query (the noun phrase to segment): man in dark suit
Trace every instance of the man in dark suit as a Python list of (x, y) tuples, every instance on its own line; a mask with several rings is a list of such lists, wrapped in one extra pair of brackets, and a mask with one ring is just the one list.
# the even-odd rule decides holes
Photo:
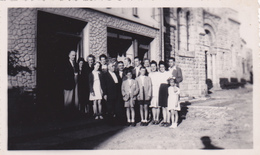
[(140, 70), (141, 65), (141, 61), (139, 57), (135, 57), (134, 60), (134, 64), (135, 66), (133, 70), (133, 79), (137, 78), (140, 74), (139, 72)]
[(173, 77), (175, 77), (177, 84), (178, 88), (179, 87), (179, 83), (183, 81), (183, 78), (181, 68), (177, 67), (175, 63), (175, 58), (171, 57), (170, 57), (168, 62), (169, 66), (168, 70), (171, 72)]
[(104, 99), (107, 100), (107, 108), (109, 119), (110, 119), (113, 117), (115, 117), (115, 113), (116, 107), (117, 106), (120, 93), (120, 89), (119, 78), (115, 73), (115, 62), (110, 60), (108, 63), (108, 72), (104, 73), (104, 92)]
[(87, 81), (86, 85), (87, 83), (86, 95), (85, 93), (87, 101), (86, 106), (86, 111), (89, 115), (92, 114), (92, 110), (91, 112), (92, 106), (91, 108), (92, 104), (90, 104), (89, 97), (90, 93), (89, 88), (89, 74), (93, 71), (94, 67), (95, 58), (94, 55), (91, 54), (87, 56), (87, 61), (84, 66), (84, 69), (86, 73), (86, 76), (85, 80)]
[(76, 56), (76, 52), (74, 51), (70, 51), (69, 56), (69, 60), (65, 63), (64, 70), (64, 106), (66, 107), (64, 108), (73, 106), (74, 103), (75, 105), (75, 87), (76, 83), (77, 69), (75, 60)]
[(119, 61), (117, 64), (117, 69), (119, 69), (115, 72), (118, 77), (119, 83), (119, 95), (120, 93), (119, 97), (118, 106), (116, 106), (116, 113), (117, 113), (119, 118), (118, 119), (118, 120), (120, 124), (124, 124), (126, 121), (125, 110), (124, 105), (124, 101), (122, 96), (122, 92), (121, 89), (122, 83), (125, 79), (124, 64), (122, 61)]

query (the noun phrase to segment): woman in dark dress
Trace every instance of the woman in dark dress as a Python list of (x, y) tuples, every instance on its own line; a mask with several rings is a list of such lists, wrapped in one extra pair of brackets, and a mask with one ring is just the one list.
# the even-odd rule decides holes
[(83, 58), (79, 58), (78, 61), (78, 68), (79, 66), (78, 73), (78, 92), (79, 104), (79, 108), (81, 112), (87, 113), (88, 111), (89, 94), (89, 86), (88, 82), (89, 77), (86, 68), (86, 63)]
[(160, 79), (160, 84), (161, 82), (159, 89), (159, 106), (162, 107), (163, 120), (160, 126), (166, 126), (166, 127), (170, 126), (170, 122), (167, 122), (168, 118), (167, 120), (168, 115), (167, 108), (168, 90), (168, 86), (167, 79), (171, 76), (170, 72), (166, 71), (166, 64), (162, 61), (160, 61), (159, 64), (159, 66), (158, 79)]

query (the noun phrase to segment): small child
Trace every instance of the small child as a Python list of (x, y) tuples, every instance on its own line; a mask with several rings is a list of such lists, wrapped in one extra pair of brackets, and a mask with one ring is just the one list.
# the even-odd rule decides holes
[(103, 94), (103, 90), (102, 88), (103, 84), (102, 79), (102, 75), (100, 71), (101, 66), (100, 62), (96, 62), (94, 65), (94, 69), (90, 75), (89, 73), (89, 77), (90, 95), (89, 100), (92, 101), (93, 101), (93, 110), (95, 118), (96, 119), (103, 119), (102, 112), (102, 107), (101, 102)]
[(147, 126), (148, 124), (148, 109), (150, 102), (150, 101), (152, 94), (152, 85), (150, 77), (146, 76), (147, 71), (145, 67), (141, 66), (143, 67), (140, 67), (140, 76), (137, 77), (136, 80), (138, 84), (139, 88), (139, 94), (137, 95), (137, 99), (140, 106), (141, 124), (141, 126)]
[(178, 111), (180, 111), (180, 107), (179, 98), (180, 90), (177, 86), (176, 79), (173, 77), (171, 77), (167, 80), (169, 85), (168, 90), (168, 110), (169, 110), (171, 115), (172, 125), (171, 124), (170, 128), (175, 128), (177, 127), (178, 119)]
[(132, 79), (132, 70), (128, 69), (127, 71), (126, 69), (126, 75), (127, 79), (123, 81), (122, 86), (122, 90), (121, 88), (123, 99), (125, 102), (124, 107), (125, 105), (126, 111), (127, 120), (128, 124), (126, 125), (131, 126), (136, 126), (135, 119), (135, 113), (134, 108), (136, 97), (139, 91), (138, 82), (137, 84), (136, 80)]

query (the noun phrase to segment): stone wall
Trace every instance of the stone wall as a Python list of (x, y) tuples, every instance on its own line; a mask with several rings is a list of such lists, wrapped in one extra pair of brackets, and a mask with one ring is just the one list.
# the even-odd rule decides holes
[[(72, 18), (84, 21), (86, 21), (89, 27), (89, 49), (85, 49), (89, 54), (93, 54), (97, 57), (102, 54), (107, 54), (107, 27), (113, 28), (132, 33), (142, 35), (148, 37), (153, 38), (156, 42), (154, 47), (159, 51), (159, 30), (134, 22), (110, 15), (96, 11), (92, 9), (68, 8), (10, 8), (8, 11), (8, 51), (18, 50), (17, 56), (19, 59), (18, 63), (23, 66), (28, 67), (32, 70), (32, 74), (26, 72), (24, 76), (21, 72), (16, 76), (9, 76), (9, 86), (35, 88), (36, 86), (36, 72), (35, 68), (37, 68), (36, 63), (37, 62), (36, 57), (37, 53), (36, 49), (37, 45), (37, 11), (39, 10), (55, 14)], [(159, 52), (155, 54), (156, 60), (161, 60), (161, 53)]]
[[(171, 45), (167, 49), (174, 48), (172, 52), (175, 56), (177, 65), (182, 68), (183, 77), (183, 81), (180, 85), (181, 91), (182, 91), (181, 96), (202, 96), (207, 94), (206, 75), (205, 60), (205, 51), (208, 51), (211, 56), (211, 68), (210, 72), (214, 74), (210, 78), (212, 81), (215, 89), (219, 89), (219, 78), (231, 78), (233, 77), (238, 78), (238, 82), (243, 77), (247, 77), (242, 72), (242, 61), (246, 62), (251, 60), (244, 60), (243, 56), (241, 56), (243, 51), (241, 47), (241, 41), (239, 31), (240, 24), (236, 20), (237, 14), (234, 10), (226, 9), (217, 9), (211, 8), (207, 9), (201, 8), (182, 8), (184, 16), (189, 11), (190, 13), (189, 20), (190, 35), (188, 40), (185, 40), (187, 36), (184, 29), (171, 30), (166, 27), (166, 33), (172, 33), (167, 35), (166, 41), (165, 45)], [(184, 33), (185, 35), (180, 34), (180, 41), (184, 40), (184, 42), (179, 44), (182, 45), (189, 43), (193, 47), (188, 50), (177, 49), (178, 37), (174, 38), (177, 30), (180, 33)], [(170, 12), (164, 11), (170, 15), (173, 19), (174, 18), (171, 26), (179, 28), (177, 21), (177, 8), (175, 9), (170, 9)], [(210, 41), (205, 31), (205, 29), (209, 30), (212, 40)], [(185, 21), (181, 21), (180, 24), (185, 26)], [(170, 36), (175, 39), (175, 41), (172, 41)], [(212, 69), (213, 65), (215, 69)]]
[(19, 73), (15, 76), (9, 76), (8, 79), (9, 86), (18, 87), (36, 88), (36, 69), (35, 71), (36, 64), (36, 31), (37, 13), (36, 9), (24, 8), (11, 8), (9, 9), (8, 10), (8, 51), (15, 51), (19, 52), (16, 55), (18, 62), (17, 60), (17, 65), (24, 66), (22, 67), (27, 67), (32, 71), (31, 73), (25, 72), (21, 72)]
[(136, 23), (103, 13), (90, 9), (67, 8), (42, 8), (40, 10), (56, 14), (73, 18), (78, 19), (85, 21), (89, 24), (90, 28), (89, 37), (89, 54), (93, 54), (98, 56), (102, 54), (107, 54), (107, 27), (118, 29), (124, 31), (141, 35), (153, 38), (159, 37), (159, 31), (156, 29), (148, 27), (147, 26)]

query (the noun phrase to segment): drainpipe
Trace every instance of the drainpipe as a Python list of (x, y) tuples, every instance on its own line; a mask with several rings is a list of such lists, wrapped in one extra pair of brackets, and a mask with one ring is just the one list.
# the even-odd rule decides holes
[(161, 56), (161, 60), (164, 60), (164, 22), (163, 17), (164, 19), (163, 12), (163, 8), (160, 8), (160, 48)]

